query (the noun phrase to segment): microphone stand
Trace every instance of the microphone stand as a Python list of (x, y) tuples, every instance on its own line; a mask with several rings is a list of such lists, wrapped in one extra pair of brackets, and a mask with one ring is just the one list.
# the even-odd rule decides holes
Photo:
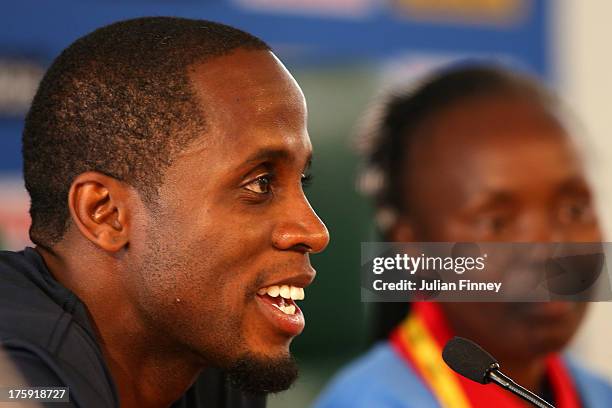
[(511, 392), (521, 398), (540, 408), (555, 408), (555, 407), (534, 393), (516, 383), (510, 378), (504, 374), (499, 369), (500, 367), (498, 363), (495, 363), (487, 370), (486, 377), (489, 381), (494, 383)]

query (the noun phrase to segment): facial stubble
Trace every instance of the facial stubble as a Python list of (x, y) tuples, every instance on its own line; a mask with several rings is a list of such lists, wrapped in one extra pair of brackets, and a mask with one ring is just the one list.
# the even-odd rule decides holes
[[(203, 251), (199, 248), (189, 248), (178, 244), (181, 240), (168, 235), (168, 231), (160, 231), (158, 227), (148, 228), (147, 234), (146, 251), (137, 273), (140, 278), (139, 302), (142, 313), (151, 326), (175, 343), (174, 349), (185, 349), (186, 355), (197, 356), (201, 358), (203, 365), (217, 367), (226, 373), (232, 386), (249, 394), (258, 395), (278, 392), (288, 389), (298, 377), (298, 367), (294, 358), (287, 352), (280, 356), (273, 357), (259, 354), (244, 348), (248, 343), (245, 339), (238, 320), (224, 318), (227, 314), (212, 307), (218, 307), (217, 302), (211, 302), (211, 312), (202, 312), (196, 322), (193, 318), (193, 314), (180, 312), (186, 306), (183, 301), (177, 303), (175, 299), (182, 299), (180, 280), (198, 285), (194, 280), (186, 275), (188, 270), (209, 270), (210, 266), (204, 265), (203, 256), (192, 256)], [(219, 272), (205, 284), (216, 285), (224, 272)], [(199, 332), (207, 333), (205, 342)]]

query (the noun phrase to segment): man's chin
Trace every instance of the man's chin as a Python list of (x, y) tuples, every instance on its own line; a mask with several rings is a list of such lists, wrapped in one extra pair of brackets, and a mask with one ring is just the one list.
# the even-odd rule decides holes
[(251, 354), (247, 354), (235, 361), (226, 371), (230, 380), (235, 387), (249, 394), (263, 394), (274, 393), (286, 390), (294, 383), (298, 375), (298, 369), (296, 361), (288, 354), (281, 357), (272, 358)]

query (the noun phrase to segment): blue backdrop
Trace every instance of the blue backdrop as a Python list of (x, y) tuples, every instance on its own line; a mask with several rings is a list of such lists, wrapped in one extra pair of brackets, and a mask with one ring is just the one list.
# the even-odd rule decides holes
[[(209, 19), (227, 23), (252, 32), (271, 44), (283, 60), (292, 68), (326, 65), (349, 61), (363, 61), (372, 62), (410, 51), (491, 55), (505, 55), (519, 61), (538, 74), (548, 78), (551, 74), (548, 32), (549, 3), (543, 0), (516, 2), (524, 5), (525, 10), (517, 17), (504, 22), (488, 21), (484, 17), (471, 22), (459, 21), (444, 15), (439, 18), (413, 16), (401, 6), (402, 1), (374, 1), (346, 2), (347, 14), (310, 9), (307, 13), (300, 11), (299, 1), (277, 3), (294, 4), (293, 8), (247, 7), (248, 1), (235, 2), (198, 0), (152, 1), (124, 1), (64, 0), (44, 1), (22, 0), (0, 5), (0, 79), (0, 101), (3, 93), (2, 84), (11, 83), (11, 75), (16, 75), (15, 69), (6, 71), (6, 66), (17, 61), (17, 67), (27, 64), (39, 67), (41, 72), (63, 48), (80, 36), (100, 26), (125, 18), (149, 15), (169, 15)], [(21, 168), (20, 141), (24, 108), (9, 109), (10, 100), (0, 104), (0, 172), (19, 172)], [(369, 4), (365, 11), (351, 14), (351, 4)]]

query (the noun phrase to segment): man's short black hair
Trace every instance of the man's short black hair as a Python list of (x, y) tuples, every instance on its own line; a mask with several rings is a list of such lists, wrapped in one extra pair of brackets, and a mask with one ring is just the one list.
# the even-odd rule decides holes
[(464, 101), (483, 96), (508, 96), (517, 95), (539, 102), (552, 113), (559, 107), (555, 96), (526, 74), (515, 72), (497, 65), (477, 63), (466, 63), (436, 71), (424, 79), (403, 89), (395, 89), (382, 95), (367, 111), (358, 133), (358, 146), (364, 159), (363, 167), (360, 177), (359, 186), (363, 193), (373, 198), (377, 211), (377, 223), (382, 233), (386, 234), (398, 215), (410, 213), (409, 203), (405, 202), (402, 185), (406, 163), (407, 151), (415, 137), (428, 137), (419, 130), (424, 122), (433, 118), (447, 108)]
[(24, 178), (31, 200), (31, 240), (36, 244), (49, 247), (61, 240), (69, 224), (67, 200), (71, 183), (77, 175), (87, 171), (97, 171), (131, 184), (141, 192), (146, 202), (154, 200), (165, 168), (170, 165), (176, 153), (206, 129), (206, 107), (199, 106), (189, 80), (187, 71), (190, 65), (227, 54), (236, 49), (269, 50), (269, 46), (255, 36), (229, 26), (209, 21), (167, 17), (148, 17), (119, 22), (98, 29), (74, 42), (60, 54), (43, 77), (26, 118), (23, 137)]

